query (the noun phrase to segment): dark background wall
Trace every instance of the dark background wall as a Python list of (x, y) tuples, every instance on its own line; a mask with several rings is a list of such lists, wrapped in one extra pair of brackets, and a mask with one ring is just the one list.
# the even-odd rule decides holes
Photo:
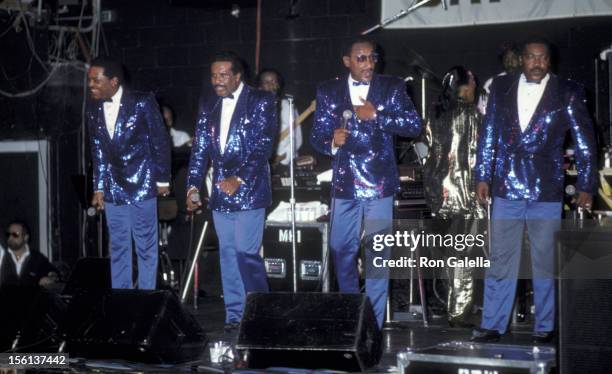
[[(59, 68), (49, 81), (36, 93), (22, 98), (10, 98), (0, 95), (0, 141), (10, 141), (46, 139), (49, 145), (48, 169), (44, 177), (49, 191), (48, 207), (50, 222), (50, 240), (53, 260), (63, 259), (69, 262), (75, 261), (79, 254), (79, 212), (83, 205), (85, 197), (82, 190), (78, 190), (73, 181), (79, 178), (79, 139), (81, 135), (81, 116), (83, 85), (83, 73), (73, 68)], [(0, 11), (0, 89), (12, 93), (28, 91), (38, 86), (49, 75), (36, 60), (27, 44), (25, 32), (22, 23), (18, 32), (9, 26), (15, 20), (16, 12)], [(4, 201), (14, 201), (13, 207), (0, 206), (0, 220), (1, 230), (5, 229), (6, 222), (16, 219), (26, 221), (33, 229), (38, 227), (38, 212), (37, 195), (31, 193), (32, 189), (37, 190), (39, 186), (31, 186), (32, 179), (27, 177), (33, 172), (16, 162), (12, 168), (1, 169), (3, 184), (10, 185), (0, 190)], [(35, 51), (44, 62), (48, 59), (49, 33), (46, 27), (31, 25), (30, 29)], [(31, 240), (32, 249), (38, 249), (38, 239)]]
[[(255, 22), (256, 10), (253, 2), (243, 1), (239, 18), (230, 16), (230, 7), (233, 2), (211, 2), (219, 7), (211, 7), (210, 2), (184, 1), (169, 5), (166, 0), (153, 1), (106, 1), (105, 8), (118, 10), (119, 19), (117, 23), (104, 25), (109, 48), (109, 53), (122, 59), (131, 73), (132, 86), (154, 91), (158, 97), (173, 106), (177, 114), (178, 125), (188, 130), (193, 127), (197, 105), (203, 81), (207, 84), (208, 62), (215, 51), (228, 49), (236, 52), (245, 59), (254, 79), (255, 39)], [(290, 18), (290, 1), (276, 0), (264, 0), (262, 10), (262, 26), (261, 67), (274, 67), (284, 75), (287, 91), (296, 94), (299, 107), (305, 107), (313, 99), (317, 82), (330, 78), (343, 71), (340, 63), (341, 47), (345, 40), (378, 19), (379, 7), (376, 1), (313, 0), (299, 1), (294, 10), (298, 16)], [(199, 4), (195, 8), (189, 4)]]
[[(198, 100), (207, 81), (208, 61), (215, 50), (233, 49), (246, 60), (253, 74), (255, 53), (255, 1), (139, 0), (103, 0), (103, 8), (116, 11), (117, 21), (103, 24), (101, 51), (120, 58), (128, 69), (132, 87), (155, 92), (158, 98), (170, 104), (177, 114), (177, 127), (193, 132)], [(591, 107), (593, 107), (595, 58), (599, 51), (612, 43), (612, 16), (583, 19), (551, 20), (517, 24), (426, 30), (382, 30), (371, 35), (381, 46), (384, 56), (384, 72), (402, 77), (411, 76), (418, 80), (424, 70), (433, 72), (428, 81), (431, 96), (435, 95), (436, 77), (441, 77), (448, 68), (457, 64), (465, 64), (483, 81), (500, 70), (497, 54), (502, 43), (518, 41), (532, 34), (543, 35), (558, 47), (557, 71), (564, 76), (573, 78), (585, 84)], [(262, 23), (261, 67), (274, 67), (283, 73), (288, 91), (295, 95), (299, 109), (304, 109), (314, 97), (317, 83), (345, 72), (341, 62), (341, 46), (360, 31), (379, 22), (380, 1), (366, 0), (263, 0)], [(69, 259), (78, 257), (78, 226), (75, 222), (82, 196), (77, 194), (72, 182), (78, 173), (78, 157), (75, 153), (78, 143), (82, 87), (76, 79), (67, 75), (55, 80), (56, 84), (45, 88), (39, 95), (25, 99), (0, 99), (0, 138), (51, 138), (52, 144), (53, 176), (51, 180), (53, 193), (52, 230), (56, 252)], [(27, 71), (30, 55), (21, 36), (10, 33), (0, 39), (0, 63), (10, 77)], [(7, 82), (3, 77), (0, 87), (5, 90), (32, 86), (44, 73), (34, 65), (26, 74), (28, 79)], [(36, 32), (37, 48), (45, 57), (47, 42), (43, 29)], [(230, 16), (231, 3), (241, 3), (240, 17)], [(420, 101), (420, 85), (412, 84), (410, 88), (416, 102)], [(309, 133), (310, 121), (305, 126), (305, 140)], [(311, 152), (306, 141), (302, 154)]]
[[(105, 1), (104, 8), (118, 10), (118, 23), (104, 25), (110, 54), (121, 57), (132, 74), (134, 87), (153, 91), (177, 110), (179, 126), (192, 130), (202, 84), (207, 78), (208, 60), (216, 50), (227, 49), (236, 51), (249, 63), (253, 74), (255, 54), (255, 1), (244, 2), (238, 19), (230, 15), (230, 2), (175, 1), (170, 4), (164, 1)], [(543, 35), (557, 47), (557, 70), (561, 75), (581, 81), (592, 96), (594, 85), (594, 59), (599, 51), (612, 43), (612, 16), (582, 19), (552, 20), (514, 24), (441, 29), (385, 30), (375, 32), (370, 36), (381, 45), (384, 56), (384, 72), (395, 75), (420, 77), (418, 66), (429, 70), (440, 78), (451, 65), (463, 64), (471, 68), (482, 81), (501, 70), (497, 56), (501, 43), (518, 42), (531, 35)], [(288, 91), (296, 95), (298, 106), (303, 110), (314, 97), (317, 83), (345, 72), (340, 60), (342, 45), (362, 30), (379, 22), (381, 2), (365, 0), (302, 0), (292, 9), (290, 0), (263, 0), (261, 67), (274, 67), (284, 74)], [(419, 100), (420, 88), (415, 87), (415, 99)]]

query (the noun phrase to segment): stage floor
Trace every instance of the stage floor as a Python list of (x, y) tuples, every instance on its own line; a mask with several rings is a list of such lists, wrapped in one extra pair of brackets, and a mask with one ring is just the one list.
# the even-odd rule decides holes
[[(422, 322), (396, 322), (386, 325), (383, 331), (383, 355), (379, 364), (366, 372), (371, 373), (387, 373), (392, 372), (396, 366), (396, 354), (408, 348), (419, 348), (431, 346), (445, 341), (468, 341), (471, 335), (472, 328), (450, 328), (444, 317), (440, 318), (432, 318), (428, 327), (424, 327)], [(190, 306), (190, 311), (194, 312), (198, 320), (207, 333), (210, 342), (223, 341), (235, 342), (237, 338), (237, 331), (230, 333), (224, 332), (223, 327), (224, 313), (222, 299), (217, 297), (205, 297), (200, 299), (198, 310), (193, 310)], [(531, 324), (526, 323), (513, 326), (513, 332), (503, 336), (500, 343), (504, 344), (531, 345)], [(209, 367), (217, 369), (221, 367), (212, 365), (207, 352), (201, 358)]]
[[(386, 373), (395, 372), (397, 353), (408, 348), (422, 348), (449, 341), (468, 341), (471, 333), (471, 328), (450, 328), (445, 318), (432, 318), (429, 328), (423, 326), (423, 322), (399, 322), (388, 324), (383, 331), (383, 356), (378, 366), (368, 369), (367, 373)], [(315, 371), (296, 368), (295, 370), (281, 369), (260, 370), (242, 369), (230, 365), (211, 364), (209, 351), (207, 347), (198, 360), (186, 365), (171, 366), (163, 365), (148, 365), (120, 360), (78, 360), (71, 363), (69, 370), (58, 370), (34, 371), (40, 373), (97, 373), (104, 372), (115, 373), (119, 372), (144, 373), (194, 372), (213, 373), (242, 372), (256, 373), (275, 372), (311, 373)], [(222, 297), (208, 296), (199, 298), (199, 306), (197, 310), (191, 305), (187, 306), (188, 310), (194, 314), (206, 333), (209, 340), (209, 344), (220, 341), (235, 344), (237, 339), (238, 330), (228, 332), (224, 331), (224, 309)], [(500, 343), (507, 344), (530, 345), (531, 335), (531, 324), (513, 325), (513, 332), (503, 336)], [(327, 372), (318, 369), (318, 373)]]

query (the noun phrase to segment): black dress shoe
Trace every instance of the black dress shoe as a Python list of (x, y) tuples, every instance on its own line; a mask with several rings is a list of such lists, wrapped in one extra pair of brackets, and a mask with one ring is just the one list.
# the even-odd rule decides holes
[(549, 343), (553, 340), (554, 336), (554, 331), (549, 331), (551, 332), (535, 332), (532, 336), (532, 342), (535, 344), (544, 344)]
[(500, 341), (501, 335), (498, 331), (494, 330), (479, 328), (477, 328), (472, 331), (472, 335), (470, 341), (483, 343), (486, 342), (495, 342)]
[(239, 322), (233, 322), (229, 323), (226, 323), (224, 326), (224, 330), (226, 333), (230, 333), (235, 331), (239, 328), (240, 324)]

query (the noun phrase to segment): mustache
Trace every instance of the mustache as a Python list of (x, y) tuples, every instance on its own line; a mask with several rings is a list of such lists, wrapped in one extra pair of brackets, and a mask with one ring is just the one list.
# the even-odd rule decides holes
[(530, 72), (541, 72), (545, 71), (541, 68), (535, 67), (537, 68), (534, 68), (530, 69)]

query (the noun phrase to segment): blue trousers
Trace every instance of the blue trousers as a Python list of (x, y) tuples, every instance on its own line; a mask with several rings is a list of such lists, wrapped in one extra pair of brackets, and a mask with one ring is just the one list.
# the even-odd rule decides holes
[[(333, 256), (340, 292), (353, 293), (359, 293), (359, 276), (357, 268), (357, 258), (359, 254), (361, 232), (363, 227), (365, 239), (376, 233), (391, 233), (393, 222), (392, 218), (393, 212), (393, 196), (375, 200), (357, 200), (333, 199), (332, 206), (332, 223), (330, 245)], [(388, 269), (384, 268), (378, 269), (376, 274), (370, 273), (373, 269), (371, 265), (372, 256), (388, 256), (388, 251), (375, 254), (371, 253), (372, 245), (366, 245), (366, 274), (366, 293), (372, 304), (379, 327), (383, 326), (388, 287)]]
[(531, 250), (535, 312), (536, 320), (534, 326), (534, 332), (549, 332), (554, 330), (555, 320), (555, 311), (554, 262), (555, 258), (554, 233), (560, 229), (561, 202), (532, 202), (524, 200), (512, 201), (500, 198), (493, 198), (492, 229), (491, 267), (487, 269), (485, 283), (484, 306), (481, 327), (504, 333), (507, 329), (513, 308), (525, 225), (527, 227)]
[(227, 213), (213, 211), (213, 217), (220, 248), (220, 263), (223, 292), (226, 312), (225, 323), (239, 323), (242, 317), (247, 293), (252, 292), (265, 292), (269, 291), (264, 263), (259, 253), (262, 241), (265, 216), (265, 208)]
[(158, 231), (157, 208), (157, 198), (125, 205), (116, 205), (105, 201), (106, 220), (110, 238), (111, 276), (113, 288), (129, 289), (133, 288), (132, 271), (132, 240), (134, 241), (138, 260), (138, 289), (155, 289), (156, 284), (158, 257)]

